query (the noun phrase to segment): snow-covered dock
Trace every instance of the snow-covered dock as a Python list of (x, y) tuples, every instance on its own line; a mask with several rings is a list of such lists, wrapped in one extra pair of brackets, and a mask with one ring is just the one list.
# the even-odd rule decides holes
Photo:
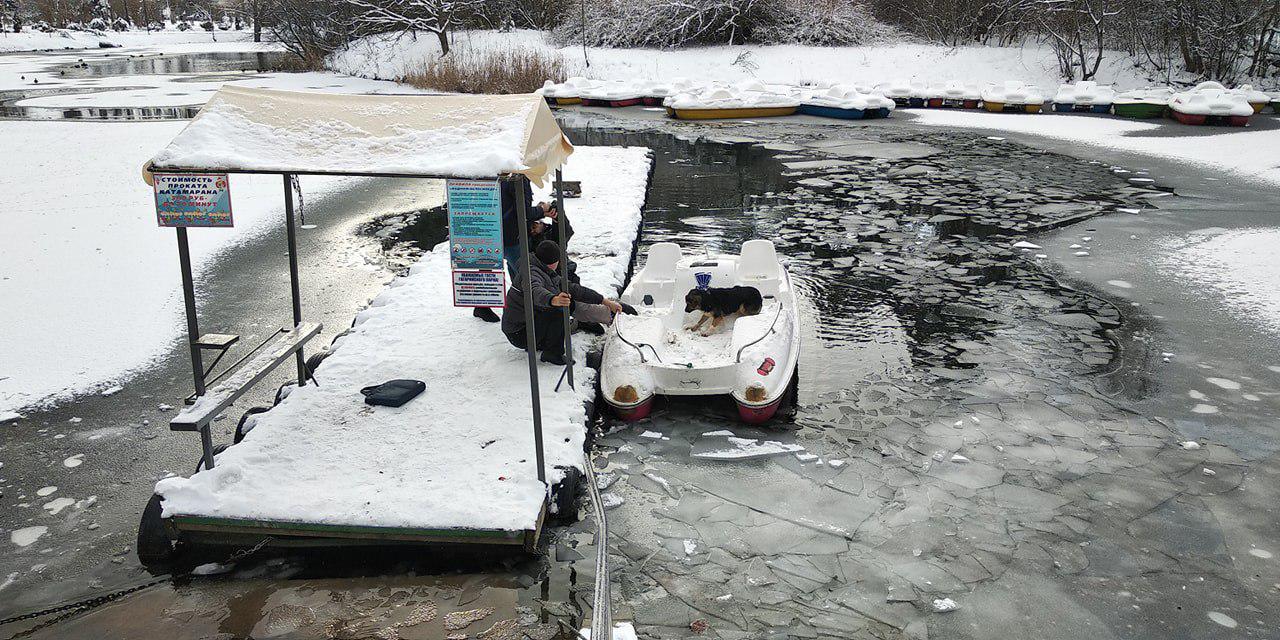
[[(159, 481), (155, 491), (163, 497), (164, 516), (183, 532), (219, 536), (265, 534), (358, 539), (530, 544), (545, 516), (547, 488), (539, 482), (535, 466), (526, 355), (510, 346), (496, 325), (477, 320), (467, 309), (453, 308), (447, 244), (428, 253), (357, 315), (352, 331), (338, 340), (316, 375), (319, 384), (296, 389), (271, 410), (257, 416), (256, 424), (243, 440), (217, 456), (215, 469)], [(585, 285), (613, 295), (621, 288), (637, 237), (651, 161), (645, 148), (579, 147), (564, 167), (565, 179), (581, 181), (582, 197), (565, 201), (566, 212), (577, 232), (569, 247)], [(587, 417), (585, 404), (594, 398), (596, 373), (585, 366), (586, 336), (575, 335), (577, 389), (554, 390), (562, 368), (543, 364), (539, 375), (548, 482), (559, 482), (571, 467), (581, 470)], [(366, 406), (359, 389), (397, 377), (425, 380), (427, 391), (401, 408)]]

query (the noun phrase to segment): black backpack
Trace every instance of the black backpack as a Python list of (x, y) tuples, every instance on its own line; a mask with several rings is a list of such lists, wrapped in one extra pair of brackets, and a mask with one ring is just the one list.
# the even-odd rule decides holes
[(425, 383), (417, 380), (397, 379), (361, 389), (361, 393), (365, 396), (365, 402), (370, 405), (380, 406), (399, 407), (405, 404), (423, 392), (426, 387)]

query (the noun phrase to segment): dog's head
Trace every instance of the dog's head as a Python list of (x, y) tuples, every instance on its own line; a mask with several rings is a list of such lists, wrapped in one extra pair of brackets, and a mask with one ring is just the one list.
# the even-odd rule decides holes
[(702, 307), (702, 302), (705, 292), (698, 289), (692, 289), (686, 294), (685, 298), (686, 306), (685, 311), (686, 313), (701, 309)]

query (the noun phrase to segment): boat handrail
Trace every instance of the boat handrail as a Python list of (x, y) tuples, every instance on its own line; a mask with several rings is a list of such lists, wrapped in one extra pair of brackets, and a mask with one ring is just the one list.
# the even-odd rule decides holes
[(654, 357), (661, 363), (662, 361), (655, 348), (651, 344), (645, 343), (640, 343), (640, 346), (629, 341), (621, 334), (620, 323), (615, 321), (614, 325), (615, 333), (622, 342), (636, 350), (640, 357), (642, 364), (646, 364), (647, 360), (644, 355), (641, 346), (648, 346), (654, 354)]
[(784, 306), (783, 302), (779, 298), (778, 303), (778, 309), (773, 320), (766, 331), (757, 339), (742, 346), (737, 352), (735, 359), (735, 364), (741, 362), (741, 356), (745, 349), (762, 341), (773, 333), (777, 322), (780, 316)]

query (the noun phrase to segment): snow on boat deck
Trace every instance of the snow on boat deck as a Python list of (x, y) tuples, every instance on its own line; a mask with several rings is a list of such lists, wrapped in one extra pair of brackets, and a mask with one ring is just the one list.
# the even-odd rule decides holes
[[(423, 256), (406, 276), (396, 279), (357, 318), (353, 331), (339, 340), (317, 374), (319, 384), (297, 389), (270, 411), (259, 415), (255, 427), (241, 442), (217, 456), (215, 468), (187, 478), (168, 478), (156, 484), (156, 492), (164, 498), (164, 516), (347, 527), (524, 531), (537, 529), (546, 491), (537, 479), (525, 353), (510, 346), (497, 325), (474, 319), (467, 308), (453, 308), (447, 243)], [(578, 147), (565, 167), (565, 179), (582, 181), (582, 198), (565, 201), (566, 211), (577, 233), (570, 244), (584, 284), (609, 295), (620, 291), (638, 232), (651, 161), (649, 149), (632, 147)], [(567, 467), (581, 468), (585, 431), (585, 402), (594, 397), (595, 371), (578, 364), (576, 390), (553, 391), (562, 368), (544, 364), (539, 368), (547, 477), (553, 483), (563, 478)], [(427, 383), (426, 392), (401, 408), (365, 406), (360, 388), (396, 378), (420, 379)], [(587, 336), (577, 334), (574, 345), (583, 364)]]

